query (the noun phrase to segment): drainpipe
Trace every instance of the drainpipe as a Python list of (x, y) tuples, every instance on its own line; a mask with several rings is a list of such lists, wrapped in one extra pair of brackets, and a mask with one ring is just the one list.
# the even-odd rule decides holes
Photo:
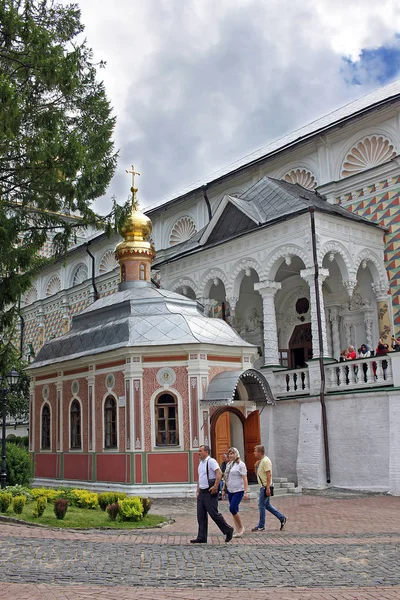
[(202, 186), (202, 188), (203, 196), (207, 206), (209, 222), (212, 218), (212, 211), (211, 206), (207, 193), (207, 184), (206, 184)]
[(315, 224), (315, 209), (311, 206), (309, 209), (311, 221), (311, 228), (312, 244), (314, 268), (314, 283), (316, 302), (317, 321), (318, 329), (319, 351), (319, 356), (320, 378), (321, 382), (320, 387), (320, 399), (322, 415), (324, 449), (325, 453), (326, 477), (328, 485), (331, 481), (330, 474), (330, 461), (329, 452), (328, 433), (326, 409), (325, 398), (325, 372), (323, 354), (323, 342), (322, 329), (321, 310), (319, 290), (318, 279), (319, 281), (319, 269), (318, 265), (316, 241)]
[(20, 353), (19, 357), (21, 361), (23, 357), (24, 332), (25, 328), (25, 320), (22, 314), (21, 309), (21, 298), (19, 298), (18, 305), (18, 314), (20, 318)]
[(94, 292), (94, 301), (98, 300), (99, 299), (99, 295), (97, 289), (95, 281), (95, 259), (94, 255), (90, 252), (89, 247), (90, 242), (86, 242), (85, 245), (85, 249), (87, 253), (91, 258), (92, 262), (92, 271), (91, 275), (92, 285)]

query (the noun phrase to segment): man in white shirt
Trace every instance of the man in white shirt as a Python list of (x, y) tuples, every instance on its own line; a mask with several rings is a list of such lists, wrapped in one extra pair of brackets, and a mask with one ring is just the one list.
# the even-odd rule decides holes
[(208, 514), (210, 516), (225, 536), (225, 542), (230, 542), (233, 536), (234, 529), (227, 523), (222, 515), (218, 510), (218, 498), (219, 486), (222, 474), (217, 461), (213, 458), (209, 456), (210, 452), (210, 447), (206, 445), (202, 445), (199, 449), (199, 456), (200, 460), (198, 468), (197, 501), (198, 534), (196, 538), (192, 539), (190, 543), (206, 543), (208, 535)]

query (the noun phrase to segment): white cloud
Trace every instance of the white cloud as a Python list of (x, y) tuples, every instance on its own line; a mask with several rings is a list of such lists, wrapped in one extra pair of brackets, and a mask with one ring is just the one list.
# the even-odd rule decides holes
[[(374, 84), (373, 76), (362, 86), (349, 86), (343, 75), (343, 57), (358, 58), (363, 47), (374, 48), (393, 41), (395, 32), (400, 31), (400, 14), (398, 3), (391, 0), (352, 0), (235, 0), (114, 0), (81, 0), (82, 19), (89, 44), (94, 48), (96, 58), (107, 60), (107, 69), (101, 72), (117, 115), (116, 144), (121, 150), (118, 170), (110, 188), (109, 199), (114, 192), (120, 201), (126, 200), (130, 180), (123, 174), (126, 167), (133, 162), (140, 168), (140, 195), (144, 205), (165, 199), (192, 182), (199, 179), (255, 149), (354, 98), (367, 93)], [(110, 207), (106, 197), (97, 203), (98, 210), (105, 211)]]

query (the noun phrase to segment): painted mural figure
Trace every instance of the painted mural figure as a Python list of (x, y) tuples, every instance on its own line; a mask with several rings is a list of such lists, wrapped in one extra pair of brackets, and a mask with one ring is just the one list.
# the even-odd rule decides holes
[(281, 531), (287, 522), (287, 518), (271, 505), (270, 501), (272, 484), (272, 465), (271, 461), (265, 454), (264, 446), (258, 444), (254, 449), (254, 454), (257, 460), (255, 467), (256, 469), (257, 479), (260, 486), (259, 502), (258, 506), (259, 510), (259, 524), (251, 530), (254, 531), (265, 531), (265, 525), (266, 509), (280, 521), (280, 529)]
[(208, 515), (210, 516), (225, 536), (225, 542), (230, 542), (233, 536), (234, 531), (233, 527), (229, 526), (222, 515), (218, 510), (218, 491), (222, 473), (217, 461), (209, 456), (210, 452), (210, 447), (206, 445), (202, 445), (199, 449), (199, 457), (197, 493), (197, 509), (198, 531), (197, 537), (189, 541), (194, 544), (201, 543), (207, 543), (208, 531)]
[(228, 493), (229, 506), (229, 510), (232, 514), (235, 526), (235, 532), (233, 537), (241, 537), (245, 530), (242, 524), (239, 512), (239, 505), (245, 494), (248, 495), (248, 488), (247, 469), (245, 463), (241, 460), (238, 448), (230, 447), (228, 453), (229, 462), (226, 468), (225, 475), (224, 493)]

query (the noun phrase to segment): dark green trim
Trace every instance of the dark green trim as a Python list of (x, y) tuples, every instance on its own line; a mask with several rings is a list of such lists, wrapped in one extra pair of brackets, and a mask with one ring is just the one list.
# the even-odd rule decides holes
[(130, 452), (130, 458), (131, 456), (130, 463), (130, 480), (131, 484), (135, 484), (135, 454), (132, 452)]
[(64, 452), (58, 454), (60, 454), (60, 474), (59, 479), (64, 479)]
[(92, 454), (92, 481), (96, 481), (96, 454), (94, 451)]
[(189, 471), (188, 476), (189, 474), (189, 483), (193, 483), (194, 482), (193, 478), (194, 468), (194, 458), (195, 452), (191, 451), (189, 451), (188, 461)]
[(145, 484), (147, 485), (148, 483), (147, 470), (147, 453), (142, 453), (142, 485)]

